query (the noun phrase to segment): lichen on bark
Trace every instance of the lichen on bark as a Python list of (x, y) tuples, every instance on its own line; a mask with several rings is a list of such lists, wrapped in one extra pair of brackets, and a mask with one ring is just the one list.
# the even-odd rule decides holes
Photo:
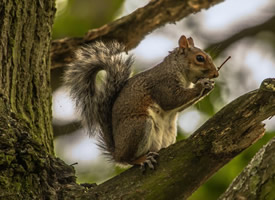
[(253, 158), (247, 166), (235, 180), (231, 184), (225, 192), (219, 199), (220, 200), (243, 199), (255, 200), (262, 199), (272, 200), (275, 199), (275, 167), (274, 169), (275, 163), (275, 137), (271, 141), (262, 148), (260, 150)]

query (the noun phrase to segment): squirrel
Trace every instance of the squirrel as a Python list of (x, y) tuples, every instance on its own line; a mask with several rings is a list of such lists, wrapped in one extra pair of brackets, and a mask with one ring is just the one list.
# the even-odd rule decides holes
[[(64, 75), (64, 84), (68, 89), (77, 109), (80, 113), (83, 124), (92, 136), (97, 135), (99, 138), (99, 145), (108, 156), (117, 163), (122, 164), (139, 165), (143, 166), (148, 165), (152, 170), (157, 162), (156, 158), (160, 149), (165, 148), (176, 142), (177, 128), (177, 121), (178, 113), (206, 96), (214, 87), (214, 83), (213, 79), (219, 76), (218, 71), (209, 55), (202, 50), (194, 46), (194, 40), (190, 37), (187, 39), (183, 34), (179, 40), (178, 45), (163, 61), (154, 67), (130, 77), (131, 73), (131, 66), (134, 60), (131, 55), (126, 58), (122, 56), (122, 52), (126, 50), (124, 45), (115, 41), (105, 43), (101, 41), (94, 42), (92, 45), (88, 45), (79, 49), (76, 53), (76, 59), (68, 67)], [(98, 86), (98, 82), (96, 79), (97, 73), (102, 70), (106, 70), (106, 74), (105, 81)]]

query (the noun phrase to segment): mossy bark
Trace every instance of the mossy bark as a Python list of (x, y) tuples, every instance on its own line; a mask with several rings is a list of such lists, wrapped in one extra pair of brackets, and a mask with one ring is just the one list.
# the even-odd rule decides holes
[(53, 136), (51, 122), (51, 101), (50, 78), (50, 61), (49, 56), (50, 48), (51, 32), (55, 11), (55, 5), (54, 0), (41, 0), (37, 1), (27, 0), (20, 1), (2, 0), (0, 2), (0, 112), (0, 199), (42, 199), (43, 196), (51, 196), (51, 186), (49, 172), (50, 157), (53, 156)]
[(218, 200), (230, 200), (234, 199), (247, 200), (260, 200), (264, 199), (269, 200), (275, 200), (275, 167), (275, 138), (274, 138), (258, 152), (247, 166), (241, 173), (231, 184), (223, 195)]

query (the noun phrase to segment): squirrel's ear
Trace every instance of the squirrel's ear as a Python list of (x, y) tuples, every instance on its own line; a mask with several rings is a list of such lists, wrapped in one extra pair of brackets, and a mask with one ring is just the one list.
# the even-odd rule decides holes
[(192, 38), (193, 37), (190, 37), (187, 39), (189, 46), (194, 47), (194, 42)]
[(179, 47), (184, 49), (189, 48), (189, 44), (187, 39), (183, 34), (180, 38), (178, 44), (179, 42)]

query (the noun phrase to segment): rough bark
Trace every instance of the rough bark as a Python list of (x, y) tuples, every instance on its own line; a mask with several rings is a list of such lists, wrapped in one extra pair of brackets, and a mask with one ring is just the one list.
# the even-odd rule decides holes
[(49, 157), (53, 155), (53, 136), (51, 122), (51, 104), (49, 47), (51, 38), (51, 28), (53, 21), (55, 10), (53, 0), (47, 0), (33, 1), (29, 0), (21, 1), (15, 1), (1, 0), (0, 3), (0, 108), (0, 199), (41, 199), (45, 192), (51, 193), (53, 190), (49, 180), (49, 175), (47, 171), (49, 168)]
[(52, 68), (60, 67), (64, 66), (72, 61), (74, 51), (81, 45), (90, 43), (97, 39), (107, 40), (111, 39), (115, 39), (125, 44), (129, 50), (137, 46), (144, 37), (155, 29), (168, 23), (174, 23), (190, 14), (194, 14), (202, 9), (208, 8), (215, 4), (224, 1), (222, 0), (189, 0), (185, 1), (179, 0), (152, 0), (144, 7), (138, 9), (131, 14), (101, 27), (97, 29), (89, 30), (85, 36), (81, 38), (66, 38), (53, 41), (52, 44), (51, 54)]
[(1, 40), (0, 51), (0, 65), (1, 69), (0, 80), (1, 107), (0, 112), (8, 114), (0, 116), (9, 121), (9, 114), (12, 119), (20, 120), (20, 123), (10, 126), (20, 126), (22, 123), (28, 131), (28, 136), (35, 139), (38, 142), (42, 144), (49, 153), (53, 153), (52, 131), (51, 122), (51, 98), (49, 60), (49, 44), (51, 36), (51, 27), (54, 15), (54, 1), (40, 1), (36, 2), (28, 1), (16, 2), (3, 0), (0, 4), (1, 19), (0, 28), (0, 36)]
[(274, 138), (266, 145), (256, 154), (248, 165), (241, 173), (232, 183), (228, 188), (224, 194), (218, 200), (230, 200), (234, 199), (241, 200), (259, 200), (263, 199), (270, 200), (275, 200), (275, 167), (275, 138)]

